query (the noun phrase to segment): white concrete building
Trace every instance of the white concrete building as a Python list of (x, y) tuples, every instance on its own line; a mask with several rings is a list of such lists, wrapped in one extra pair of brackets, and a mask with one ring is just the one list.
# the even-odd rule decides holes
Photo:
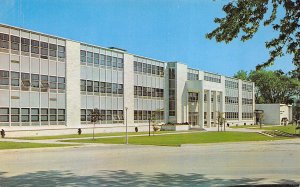
[(292, 105), (280, 104), (256, 104), (256, 105), (255, 109), (262, 112), (263, 114), (262, 123), (265, 124), (280, 125), (284, 125), (285, 119), (286, 119), (288, 123), (291, 122), (293, 122), (292, 111)]
[(8, 132), (14, 132), (17, 136), (20, 131), (30, 134), (41, 134), (45, 132), (53, 134), (72, 133), (78, 128), (88, 131), (92, 126), (89, 115), (94, 108), (99, 108), (102, 120), (96, 126), (98, 131), (122, 131), (124, 127), (125, 110), (127, 107), (127, 121), (131, 132), (136, 125), (142, 130), (148, 127), (148, 119), (154, 112), (158, 114), (157, 119), (163, 123), (190, 123), (192, 127), (206, 128), (216, 125), (218, 112), (223, 112), (229, 124), (254, 124), (254, 84), (228, 77), (193, 69), (179, 62), (165, 62), (128, 53), (124, 50), (116, 48), (105, 48), (24, 29), (0, 24), (0, 127)]

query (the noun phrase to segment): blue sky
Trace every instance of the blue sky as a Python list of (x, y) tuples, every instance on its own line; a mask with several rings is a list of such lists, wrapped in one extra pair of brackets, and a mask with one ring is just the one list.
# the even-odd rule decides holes
[[(268, 59), (268, 50), (265, 49), (264, 42), (276, 34), (270, 29), (261, 28), (255, 37), (250, 41), (244, 43), (237, 40), (229, 44), (217, 43), (213, 40), (209, 40), (205, 38), (205, 34), (213, 30), (217, 25), (213, 23), (213, 18), (223, 16), (222, 7), (227, 1), (223, 0), (218, 0), (214, 1), (210, 0), (1, 0), (0, 23), (7, 24), (75, 40), (106, 47), (114, 46), (125, 49), (130, 53), (148, 57), (165, 61), (179, 61), (186, 64), (190, 67), (207, 71), (231, 76), (236, 72), (241, 69), (248, 71), (254, 69), (256, 65), (265, 61)], [(292, 69), (291, 57), (282, 57), (269, 69), (281, 69), (286, 72)]]

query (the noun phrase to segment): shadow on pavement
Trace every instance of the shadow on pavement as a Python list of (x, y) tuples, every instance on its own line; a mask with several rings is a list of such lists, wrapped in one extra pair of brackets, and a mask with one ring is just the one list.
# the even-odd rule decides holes
[[(40, 171), (32, 173), (27, 173), (22, 175), (7, 177), (4, 176), (5, 172), (0, 172), (0, 186), (24, 186), (28, 187), (33, 186), (37, 186), (42, 187), (51, 186), (230, 186), (241, 185), (252, 186), (263, 182), (264, 178), (253, 178), (231, 179), (212, 178), (208, 178), (201, 174), (192, 173), (187, 175), (158, 173), (151, 175), (145, 175), (139, 172), (131, 173), (124, 170), (113, 171), (103, 170), (99, 171), (97, 175), (87, 176), (80, 176), (68, 171), (59, 171), (54, 170), (50, 171)], [(276, 182), (284, 186), (300, 186), (294, 180), (281, 180)], [(270, 185), (262, 185), (266, 187)]]

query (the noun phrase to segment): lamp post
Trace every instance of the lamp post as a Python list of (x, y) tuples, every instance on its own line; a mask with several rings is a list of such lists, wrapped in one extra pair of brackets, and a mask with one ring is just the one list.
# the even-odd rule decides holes
[(128, 144), (128, 131), (127, 118), (127, 113), (128, 107), (125, 107), (125, 111), (126, 115), (125, 113), (126, 119), (126, 123), (125, 121), (126, 125), (126, 144)]

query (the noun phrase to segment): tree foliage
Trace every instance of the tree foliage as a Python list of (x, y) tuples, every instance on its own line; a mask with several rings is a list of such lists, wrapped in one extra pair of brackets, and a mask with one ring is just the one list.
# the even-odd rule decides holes
[(239, 79), (244, 80), (248, 80), (248, 78), (247, 71), (241, 70), (239, 70), (236, 74), (235, 73), (233, 77)]
[[(222, 42), (229, 43), (234, 39), (240, 37), (240, 40), (244, 42), (252, 38), (262, 24), (266, 26), (272, 25), (273, 30), (279, 32), (278, 36), (267, 42), (265, 44), (269, 51), (269, 59), (264, 63), (257, 65), (257, 70), (270, 65), (274, 63), (275, 59), (282, 56), (286, 53), (293, 55), (293, 62), (296, 66), (298, 71), (296, 72), (300, 77), (300, 43), (300, 34), (299, 30), (300, 26), (299, 22), (300, 12), (300, 0), (236, 0), (230, 2), (223, 7), (223, 11), (227, 14), (224, 18), (215, 18), (214, 22), (220, 25), (205, 36), (210, 39), (215, 38), (217, 42)], [(283, 10), (284, 14), (281, 16), (278, 10)]]
[(249, 75), (247, 75), (247, 80), (249, 80), (255, 83), (256, 91), (255, 97), (256, 101), (256, 103), (284, 103), (289, 104), (293, 103), (294, 98), (295, 96), (300, 94), (300, 81), (296, 79), (290, 77), (280, 70), (274, 71), (269, 71), (262, 69), (263, 70), (251, 71)]

